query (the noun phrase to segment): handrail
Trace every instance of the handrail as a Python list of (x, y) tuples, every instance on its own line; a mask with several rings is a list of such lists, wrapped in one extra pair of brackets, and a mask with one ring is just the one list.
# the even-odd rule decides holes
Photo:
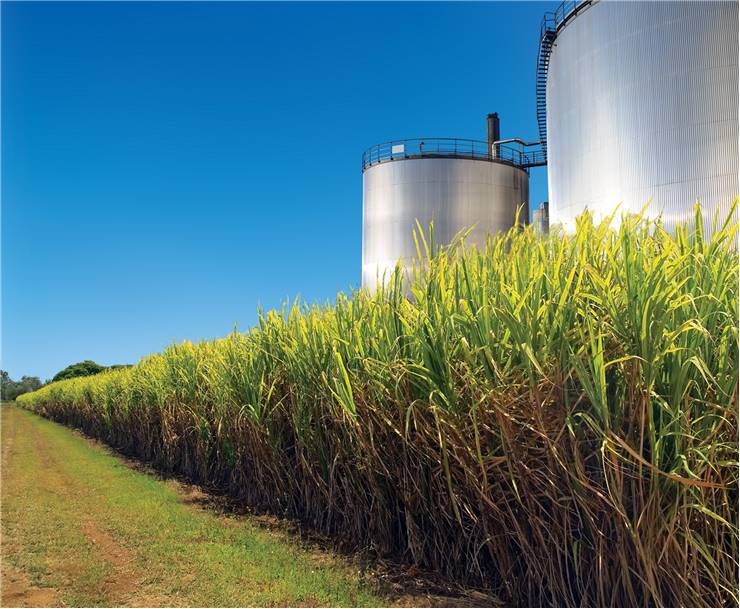
[(562, 26), (579, 12), (580, 8), (585, 5), (589, 5), (595, 2), (595, 0), (564, 0), (554, 11), (545, 13), (541, 24), (540, 41), (546, 33), (553, 31), (557, 33)]
[(362, 155), (362, 171), (374, 165), (385, 162), (398, 160), (424, 158), (457, 158), (483, 160), (507, 163), (525, 169), (544, 164), (544, 153), (540, 150), (526, 150), (501, 144), (496, 144), (489, 149), (488, 143), (484, 141), (455, 138), (412, 138), (385, 142), (368, 148)]

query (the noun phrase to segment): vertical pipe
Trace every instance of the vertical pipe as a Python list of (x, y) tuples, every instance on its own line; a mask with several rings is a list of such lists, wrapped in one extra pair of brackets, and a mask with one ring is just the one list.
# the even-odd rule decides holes
[(487, 116), (487, 133), (488, 153), (489, 157), (495, 158), (498, 157), (498, 150), (494, 151), (493, 148), (493, 143), (501, 139), (500, 134), (500, 122), (498, 113), (489, 113)]

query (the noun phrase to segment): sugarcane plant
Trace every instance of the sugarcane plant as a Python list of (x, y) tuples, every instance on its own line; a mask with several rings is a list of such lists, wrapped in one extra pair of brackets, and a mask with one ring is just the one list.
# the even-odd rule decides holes
[(350, 547), (369, 548), (493, 591), (509, 604), (589, 606), (721, 606), (738, 604), (738, 264), (735, 209), (725, 223), (715, 217), (709, 231), (697, 206), (694, 221), (670, 234), (656, 221), (625, 214), (597, 222), (586, 212), (571, 235), (557, 228), (544, 236), (528, 228), (490, 236), (483, 248), (467, 246), (464, 233), (445, 248), (434, 242), (433, 229), (417, 231), (419, 262), (410, 268), (396, 267), (375, 292), (360, 290), (338, 295), (333, 305), (307, 305), (297, 301), (277, 311), (260, 311), (255, 328), (213, 341), (177, 343), (129, 368), (54, 383), (18, 399), (25, 408), (83, 431), (160, 468), (224, 490), (257, 509), (299, 519)]

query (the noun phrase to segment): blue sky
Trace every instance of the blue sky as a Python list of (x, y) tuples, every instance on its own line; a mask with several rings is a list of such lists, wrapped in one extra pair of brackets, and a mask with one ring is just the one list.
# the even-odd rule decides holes
[[(211, 338), (254, 324), (257, 304), (270, 309), (296, 297), (320, 303), (361, 282), (361, 152), (368, 146), (391, 139), (434, 136), (485, 139), (485, 114), (497, 110), (502, 119), (502, 136), (536, 139), (534, 74), (540, 18), (555, 2), (431, 3), (217, 3), (2, 3), (2, 366), (15, 378), (25, 374), (48, 378), (68, 364), (88, 358), (103, 364), (131, 363), (175, 340)], [(547, 198), (545, 169), (532, 171), (531, 208)]]

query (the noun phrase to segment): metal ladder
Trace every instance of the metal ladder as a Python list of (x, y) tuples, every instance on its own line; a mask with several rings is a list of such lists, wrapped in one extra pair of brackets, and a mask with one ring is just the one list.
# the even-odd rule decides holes
[(549, 65), (552, 51), (558, 31), (567, 21), (576, 16), (581, 11), (599, 0), (564, 0), (554, 12), (548, 12), (544, 15), (541, 26), (536, 72), (536, 114), (540, 139), (546, 164), (547, 158), (547, 105), (546, 94)]
[(546, 14), (542, 23), (537, 61), (536, 76), (536, 114), (540, 139), (544, 153), (545, 162), (547, 158), (547, 123), (546, 116), (547, 112), (546, 95), (547, 77), (551, 53), (556, 36), (556, 25), (554, 15)]

